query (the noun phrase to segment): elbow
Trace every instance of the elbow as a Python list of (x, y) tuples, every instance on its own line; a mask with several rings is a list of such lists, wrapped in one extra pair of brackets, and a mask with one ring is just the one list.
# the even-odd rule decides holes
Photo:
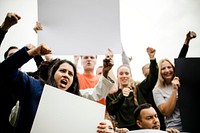
[(170, 117), (172, 114), (172, 112), (166, 109), (162, 109), (164, 108), (160, 109), (159, 107), (159, 109), (162, 115), (163, 113), (163, 116)]
[(167, 117), (170, 117), (171, 115), (171, 113), (170, 113), (166, 111), (167, 112), (162, 112), (163, 115)]

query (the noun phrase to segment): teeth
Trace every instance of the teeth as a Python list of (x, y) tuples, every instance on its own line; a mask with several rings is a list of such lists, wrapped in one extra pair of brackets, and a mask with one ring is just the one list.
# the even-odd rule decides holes
[(63, 80), (61, 80), (61, 83), (66, 85), (67, 83), (67, 81)]

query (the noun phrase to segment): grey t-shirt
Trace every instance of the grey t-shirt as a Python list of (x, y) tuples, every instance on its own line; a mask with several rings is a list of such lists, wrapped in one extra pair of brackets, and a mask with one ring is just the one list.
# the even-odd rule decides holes
[[(157, 107), (163, 103), (165, 103), (169, 98), (170, 97), (173, 90), (173, 89), (172, 85), (168, 85), (167, 87), (163, 88), (154, 88), (153, 91), (153, 96), (155, 103)], [(182, 131), (182, 126), (181, 122), (180, 111), (176, 100), (176, 105), (176, 106), (171, 116), (167, 117), (166, 115), (165, 118), (165, 123), (167, 128), (174, 128), (180, 130), (178, 131)], [(177, 101), (178, 99), (178, 92), (177, 95), (176, 99)]]

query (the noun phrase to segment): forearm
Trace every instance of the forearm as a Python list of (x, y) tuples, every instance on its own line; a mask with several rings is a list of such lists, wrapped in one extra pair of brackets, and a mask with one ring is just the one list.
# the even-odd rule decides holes
[(29, 50), (25, 47), (23, 47), (23, 48), (19, 50), (11, 56), (4, 60), (1, 64), (1, 66), (5, 67), (4, 68), (9, 70), (10, 69), (18, 69), (22, 67), (22, 65), (23, 65), (27, 62), (33, 57), (31, 55), (30, 57), (27, 53), (27, 50)]
[(153, 89), (157, 81), (158, 77), (158, 66), (156, 60), (157, 59), (152, 59), (154, 60), (150, 60), (149, 73), (147, 77), (139, 84), (138, 83), (138, 87), (141, 91), (144, 97), (147, 97), (148, 95)]
[(122, 63), (125, 64), (126, 64), (130, 66), (129, 59), (125, 52), (123, 50), (122, 55)]
[(80, 91), (82, 96), (86, 98), (94, 101), (98, 101), (107, 96), (110, 90), (114, 84), (113, 82), (103, 76), (100, 77), (102, 78), (100, 78), (98, 83), (97, 84), (94, 88), (82, 90)]
[(174, 111), (176, 104), (177, 100), (176, 95), (177, 97), (177, 90), (173, 90), (170, 97), (169, 98), (166, 102), (163, 107), (163, 111), (165, 116), (171, 116), (171, 115)]
[(125, 97), (126, 96), (123, 96), (122, 92), (118, 94), (109, 94), (106, 98), (106, 105), (107, 111), (108, 111), (110, 115), (115, 115), (121, 107), (124, 101)]
[(185, 43), (182, 47), (180, 52), (178, 58), (185, 58), (188, 51), (189, 45), (185, 45)]
[(5, 36), (5, 34), (8, 32), (3, 31), (0, 27), (0, 46)]
[(43, 60), (44, 62), (44, 60), (41, 56), (37, 55), (39, 56), (35, 56), (34, 59), (35, 62), (37, 66), (38, 68)]
[[(19, 68), (31, 59), (31, 58), (27, 53), (27, 48), (25, 47), (23, 48), (19, 50), (14, 54), (6, 59), (1, 63), (0, 64), (0, 73), (1, 79), (5, 80), (6, 82), (6, 80), (10, 82), (11, 83), (7, 85), (15, 85), (12, 83), (16, 83), (15, 87), (17, 87), (18, 84), (19, 85), (19, 80), (20, 82), (21, 83), (25, 81), (25, 80), (21, 78), (26, 76), (28, 76), (19, 70)], [(23, 84), (20, 85), (24, 86), (23, 85)], [(25, 76), (22, 76), (23, 75)]]

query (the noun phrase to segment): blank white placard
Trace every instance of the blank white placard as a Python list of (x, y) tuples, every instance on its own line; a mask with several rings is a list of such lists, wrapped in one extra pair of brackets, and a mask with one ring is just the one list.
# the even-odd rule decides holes
[(104, 119), (105, 107), (104, 105), (98, 103), (79, 96), (58, 89), (48, 85), (45, 85), (40, 102), (33, 124), (32, 128), (31, 133), (95, 133), (97, 129), (98, 124)]
[(39, 20), (43, 26), (43, 31), (38, 33), (38, 39), (39, 43), (43, 42), (48, 44), (53, 50), (53, 54), (58, 55), (104, 55), (109, 47), (115, 54), (121, 54), (120, 24), (119, 0), (39, 0), (38, 3), (38, 14)]

